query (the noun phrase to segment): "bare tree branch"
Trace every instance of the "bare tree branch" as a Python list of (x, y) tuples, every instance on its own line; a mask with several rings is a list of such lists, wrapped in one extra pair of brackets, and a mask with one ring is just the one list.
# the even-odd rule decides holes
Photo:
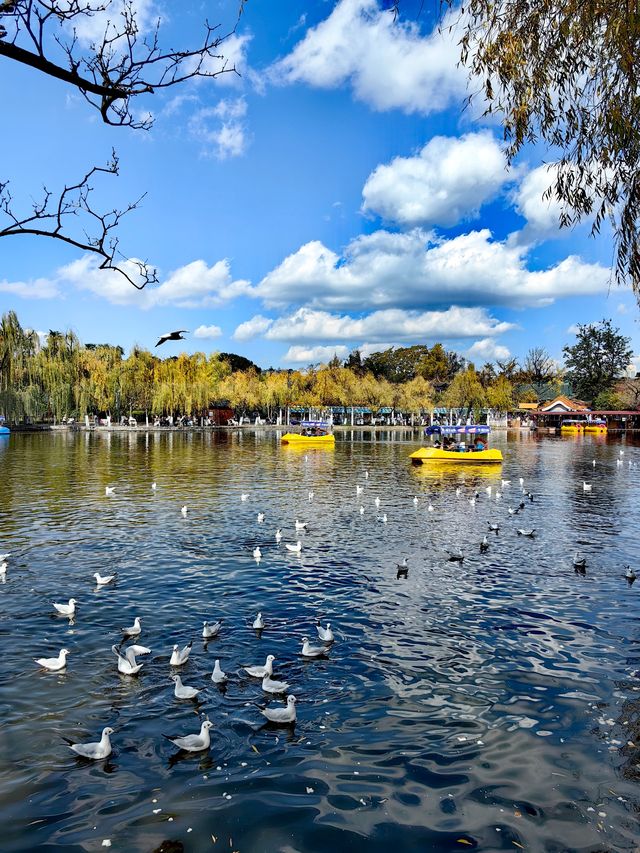
[(0, 3), (0, 56), (19, 62), (74, 86), (101, 115), (104, 123), (148, 130), (153, 120), (148, 114), (141, 118), (132, 109), (132, 100), (140, 95), (153, 93), (198, 77), (214, 78), (227, 73), (238, 73), (234, 65), (227, 62), (221, 51), (225, 41), (235, 33), (245, 0), (241, 0), (236, 24), (227, 34), (218, 35), (219, 27), (205, 22), (204, 39), (196, 49), (162, 50), (159, 41), (160, 19), (156, 21), (149, 35), (143, 35), (133, 0), (125, 0), (120, 10), (104, 20), (102, 35), (87, 45), (87, 38), (80, 38), (89, 21), (97, 21), (108, 12), (112, 0), (6, 0)]
[[(113, 270), (121, 274), (138, 290), (158, 281), (156, 269), (145, 262), (126, 259), (118, 250), (119, 240), (114, 234), (123, 216), (138, 207), (144, 196), (129, 204), (123, 209), (114, 209), (104, 213), (97, 212), (91, 205), (91, 196), (94, 176), (101, 174), (118, 175), (118, 157), (113, 151), (111, 160), (104, 166), (94, 166), (76, 183), (63, 188), (57, 197), (44, 186), (42, 199), (32, 203), (31, 213), (19, 214), (14, 211), (8, 180), (0, 184), (0, 237), (27, 235), (52, 238), (98, 256), (102, 261), (99, 268), (105, 270)], [(117, 256), (137, 267), (138, 281), (116, 261)]]

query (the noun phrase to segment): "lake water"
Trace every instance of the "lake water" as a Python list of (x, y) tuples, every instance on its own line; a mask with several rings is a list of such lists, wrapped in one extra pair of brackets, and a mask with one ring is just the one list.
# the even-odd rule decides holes
[[(627, 562), (640, 574), (640, 441), (627, 437), (555, 438), (516, 433), (494, 437), (506, 456), (501, 475), (511, 480), (499, 502), (500, 468), (411, 468), (406, 456), (420, 444), (412, 433), (339, 435), (335, 449), (303, 452), (280, 446), (275, 432), (205, 434), (17, 434), (0, 444), (0, 550), (13, 552), (0, 594), (0, 815), (3, 851), (98, 851), (107, 838), (116, 851), (152, 851), (165, 840), (180, 841), (186, 850), (295, 853), (481, 850), (589, 851), (638, 850), (640, 802), (640, 582), (630, 587), (623, 577)], [(267, 653), (275, 654), (274, 675), (287, 680), (298, 700), (298, 724), (293, 731), (263, 727), (261, 685), (242, 673), (242, 665), (263, 663)], [(152, 649), (138, 678), (119, 676), (111, 647), (137, 614), (143, 618), (140, 642)], [(181, 672), (184, 683), (203, 688), (200, 705), (174, 699), (169, 660), (172, 645), (194, 639), (191, 657)], [(197, 732), (200, 710), (214, 722), (210, 751), (184, 758), (160, 734)], [(95, 741), (106, 724), (115, 729), (111, 759), (89, 764), (75, 757), (61, 737)], [(305, 661), (300, 655), (301, 636), (316, 637), (316, 618), (330, 621), (337, 638), (326, 659)], [(65, 645), (71, 652), (64, 674), (39, 671), (32, 658), (54, 656)], [(309, 523), (300, 557), (286, 551), (296, 517)], [(75, 622), (53, 615), (52, 601), (79, 600)], [(203, 620), (224, 619), (221, 636), (205, 645), (200, 637)], [(224, 693), (209, 680), (216, 657), (230, 678)], [(117, 584), (96, 591), (92, 573), (118, 570)], [(485, 555), (478, 552), (489, 519), (502, 525)], [(508, 515), (521, 499), (519, 476), (535, 497), (519, 515)], [(586, 577), (575, 575), (571, 558), (577, 549), (588, 559)], [(444, 549), (462, 547), (465, 563), (448, 562)], [(250, 626), (259, 609), (267, 626), (259, 638)], [(409, 578), (397, 580), (396, 562), (409, 557)], [(536, 528), (536, 539), (518, 537), (516, 528)], [(264, 555), (258, 566), (251, 555), (258, 543)], [(283, 544), (275, 545), (275, 528), (283, 529)]]

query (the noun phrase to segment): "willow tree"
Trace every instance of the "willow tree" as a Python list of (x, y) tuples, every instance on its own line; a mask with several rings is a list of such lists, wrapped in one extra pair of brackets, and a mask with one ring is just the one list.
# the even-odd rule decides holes
[[(547, 198), (555, 196), (562, 205), (561, 224), (567, 228), (588, 217), (592, 223), (592, 233), (598, 233), (606, 219), (612, 224), (616, 248), (615, 275), (619, 283), (631, 283), (640, 300), (640, 91), (638, 81), (638, 58), (640, 54), (640, 21), (637, 3), (603, 0), (467, 0), (460, 17), (462, 61), (469, 67), (473, 85), (481, 85), (489, 113), (497, 113), (502, 122), (510, 163), (527, 143), (544, 142), (558, 159), (550, 168)], [(444, 0), (451, 7), (454, 0)]]
[(470, 365), (456, 375), (443, 396), (443, 402), (448, 408), (479, 412), (487, 403), (485, 391), (480, 382), (476, 370)]

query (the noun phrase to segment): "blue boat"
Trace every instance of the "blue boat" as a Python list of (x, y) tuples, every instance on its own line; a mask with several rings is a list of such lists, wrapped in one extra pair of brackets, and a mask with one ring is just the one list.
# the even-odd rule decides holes
[(10, 428), (5, 426), (0, 426), (0, 435), (6, 435), (10, 434)]

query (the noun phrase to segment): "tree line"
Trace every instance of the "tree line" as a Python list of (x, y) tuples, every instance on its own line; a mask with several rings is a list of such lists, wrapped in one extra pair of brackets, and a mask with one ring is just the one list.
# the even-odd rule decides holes
[[(634, 401), (622, 399), (618, 381), (631, 357), (628, 342), (607, 322), (582, 328), (575, 347), (565, 348), (566, 369), (558, 366), (543, 348), (532, 348), (520, 366), (516, 359), (486, 363), (479, 368), (440, 344), (393, 348), (364, 357), (356, 350), (343, 361), (337, 359), (301, 370), (261, 369), (248, 359), (232, 353), (184, 354), (163, 359), (136, 345), (125, 358), (123, 347), (106, 344), (82, 344), (74, 332), (50, 331), (42, 341), (36, 332), (23, 328), (15, 312), (7, 312), (0, 321), (0, 411), (9, 422), (59, 420), (65, 417), (84, 418), (84, 414), (137, 415), (204, 416), (212, 406), (225, 402), (240, 415), (258, 412), (271, 419), (290, 407), (321, 410), (331, 406), (385, 408), (404, 413), (421, 413), (440, 407), (479, 412), (486, 409), (508, 413), (525, 400), (538, 400), (543, 385), (551, 395), (560, 391), (567, 378), (573, 377), (579, 389), (591, 382), (592, 399), (622, 408)], [(607, 355), (594, 356), (594, 346), (608, 348)], [(636, 387), (635, 406), (640, 405), (640, 393)]]

